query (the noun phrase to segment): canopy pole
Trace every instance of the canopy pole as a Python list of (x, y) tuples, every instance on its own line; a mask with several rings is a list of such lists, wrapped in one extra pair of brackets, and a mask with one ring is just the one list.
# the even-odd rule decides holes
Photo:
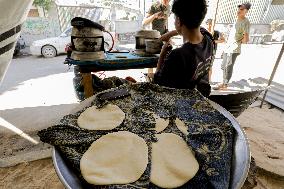
[(145, 8), (146, 4), (145, 0), (144, 1), (144, 18), (146, 14), (146, 6)]
[(214, 34), (214, 30), (216, 22), (216, 20), (218, 12), (219, 0), (217, 0), (217, 4), (215, 13), (214, 18), (213, 25), (211, 31), (212, 36)]
[(282, 47), (279, 54), (275, 64), (269, 80), (268, 83), (267, 87), (264, 93), (260, 106), (260, 108), (262, 108), (264, 101), (268, 91), (268, 88), (271, 84), (273, 80), (275, 74), (277, 70), (279, 64), (281, 60), (284, 50), (284, 44), (283, 42)]

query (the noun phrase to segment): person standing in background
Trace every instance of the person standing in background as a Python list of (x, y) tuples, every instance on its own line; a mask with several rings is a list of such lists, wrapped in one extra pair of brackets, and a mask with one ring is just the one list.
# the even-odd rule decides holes
[(240, 5), (238, 5), (237, 20), (230, 32), (227, 42), (227, 46), (225, 48), (223, 55), (222, 69), (223, 71), (223, 83), (212, 89), (219, 90), (226, 90), (230, 79), (231, 79), (233, 71), (233, 67), (235, 63), (237, 56), (239, 56), (241, 52), (241, 44), (246, 44), (249, 40), (250, 21), (246, 18), (246, 15), (251, 7), (251, 4), (247, 2)]
[[(212, 27), (213, 21), (212, 19), (207, 19), (206, 23), (208, 32), (212, 34), (215, 44), (216, 44), (215, 49), (215, 55), (217, 51), (217, 47), (218, 43), (222, 43), (225, 42), (225, 38), (224, 38), (222, 33), (217, 30), (212, 31), (213, 29)], [(212, 66), (209, 71), (209, 82), (211, 82), (212, 70)]]
[(214, 29), (214, 31), (212, 31), (212, 24), (213, 20), (211, 19), (207, 19), (206, 23), (207, 27), (207, 29), (212, 35), (216, 44), (225, 42), (225, 39), (223, 35), (220, 31)]
[[(170, 6), (169, 4), (170, 0), (158, 0), (158, 1), (153, 3), (147, 13), (147, 14), (142, 23), (143, 28), (144, 27), (151, 24), (152, 25), (152, 29), (155, 30), (159, 31), (161, 35), (167, 33), (168, 29), (168, 18), (170, 14)], [(148, 71), (148, 77), (152, 77), (151, 76), (153, 73), (153, 68), (149, 68)]]
[(168, 31), (168, 18), (170, 14), (170, 6), (169, 4), (170, 0), (160, 0), (158, 1), (153, 3), (150, 8), (147, 14), (142, 23), (143, 26), (145, 26), (149, 24), (152, 24), (152, 29), (154, 30), (158, 30), (162, 36), (164, 34)]

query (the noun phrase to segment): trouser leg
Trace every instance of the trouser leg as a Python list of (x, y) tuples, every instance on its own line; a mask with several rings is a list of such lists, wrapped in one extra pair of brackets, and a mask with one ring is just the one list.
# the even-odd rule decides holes
[(233, 53), (229, 54), (225, 53), (224, 55), (223, 64), (222, 62), (223, 76), (223, 82), (224, 84), (228, 84), (230, 79), (231, 79), (233, 71), (233, 67), (235, 63), (236, 59), (239, 54), (240, 53)]
[(230, 54), (226, 53), (223, 53), (223, 58), (221, 66), (221, 68), (223, 71), (223, 83), (225, 83), (227, 79), (226, 80), (227, 76), (227, 68), (228, 62), (230, 59), (229, 60)]

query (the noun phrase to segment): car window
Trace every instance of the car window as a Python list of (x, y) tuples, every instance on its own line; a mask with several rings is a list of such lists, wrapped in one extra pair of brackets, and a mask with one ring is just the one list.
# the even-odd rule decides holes
[(67, 29), (64, 33), (68, 36), (71, 36), (72, 28)]

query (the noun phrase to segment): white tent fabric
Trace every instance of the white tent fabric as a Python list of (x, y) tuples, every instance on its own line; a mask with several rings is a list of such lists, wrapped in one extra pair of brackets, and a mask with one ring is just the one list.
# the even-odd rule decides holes
[(272, 3), (270, 4), (275, 5), (283, 5), (284, 4), (284, 0), (272, 0)]
[[(13, 43), (17, 41), (20, 32), (14, 32), (14, 35), (7, 35), (4, 33), (12, 29), (21, 24), (25, 21), (26, 18), (33, 1), (34, 0), (0, 0), (0, 85), (2, 81), (5, 73), (12, 58), (14, 49), (15, 47), (15, 43)], [(5, 47), (9, 46), (9, 44), (14, 44), (13, 48), (12, 48), (7, 51), (6, 52)]]

